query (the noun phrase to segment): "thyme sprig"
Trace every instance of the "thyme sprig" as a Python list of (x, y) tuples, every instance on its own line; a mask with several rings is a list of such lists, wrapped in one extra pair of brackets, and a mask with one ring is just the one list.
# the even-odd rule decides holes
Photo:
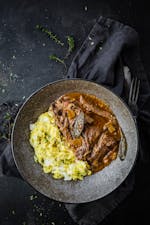
[(60, 59), (60, 58), (53, 54), (54, 55), (50, 55), (49, 58), (50, 59), (56, 61), (54, 62), (58, 62), (64, 65), (64, 66), (66, 70), (66, 65), (64, 61), (64, 59)]
[(67, 36), (67, 38), (68, 48), (69, 46), (68, 51), (69, 54), (73, 52), (75, 48), (75, 42), (73, 37), (71, 36)]
[[(74, 50), (75, 48), (75, 42), (73, 37), (68, 35), (67, 37), (66, 35), (68, 47), (66, 55), (61, 59), (61, 58), (55, 55), (54, 54), (49, 56), (49, 60), (50, 59), (56, 62), (63, 64), (66, 70), (66, 66), (65, 59), (67, 59)], [(64, 46), (64, 43), (53, 33), (46, 28), (40, 25), (36, 25), (36, 29), (37, 29), (44, 33), (48, 35), (48, 37), (49, 37), (58, 44), (62, 46)]]
[(50, 37), (53, 41), (54, 39), (55, 43), (60, 44), (58, 45), (64, 46), (64, 44), (56, 35), (55, 33), (54, 35), (54, 33), (50, 31), (46, 28), (42, 26), (37, 24), (36, 26), (36, 30), (37, 29), (48, 35), (48, 37)]

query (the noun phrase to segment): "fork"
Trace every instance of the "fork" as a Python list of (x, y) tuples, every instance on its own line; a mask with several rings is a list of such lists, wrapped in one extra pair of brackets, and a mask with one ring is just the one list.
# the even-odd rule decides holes
[(134, 119), (136, 119), (138, 114), (138, 110), (137, 103), (139, 94), (140, 86), (140, 80), (136, 77), (134, 78), (133, 78), (131, 83), (129, 95), (128, 104), (133, 114)]
[[(133, 77), (131, 84), (129, 93), (128, 104), (133, 114), (133, 117), (136, 122), (136, 120), (138, 114), (138, 110), (137, 103), (139, 94), (140, 86), (140, 81), (136, 76), (134, 79)], [(121, 132), (121, 140), (119, 146), (119, 154), (120, 160), (124, 160), (126, 156), (127, 150), (127, 145), (126, 140), (124, 134), (122, 130), (120, 130)]]

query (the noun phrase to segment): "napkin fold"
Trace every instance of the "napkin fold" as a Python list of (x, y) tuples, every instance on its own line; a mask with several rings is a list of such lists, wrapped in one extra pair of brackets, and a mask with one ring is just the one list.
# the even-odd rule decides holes
[[(100, 17), (94, 26), (74, 58), (67, 73), (67, 78), (80, 78), (90, 80), (104, 85), (126, 101), (127, 103), (131, 77), (137, 77), (141, 80), (140, 93), (138, 101), (138, 108), (139, 110), (137, 122), (139, 129), (140, 145), (139, 158), (138, 163), (145, 163), (149, 162), (148, 137), (150, 137), (150, 87), (140, 58), (138, 34), (134, 29), (117, 21), (108, 18)], [(111, 211), (117, 207), (120, 202), (127, 197), (127, 195), (131, 193), (134, 187), (135, 175), (135, 166), (124, 182), (115, 190), (104, 198), (89, 203), (75, 204), (65, 204), (65, 206), (73, 220), (80, 225), (98, 225)], [(12, 103), (8, 103), (0, 106), (0, 133), (3, 134), (0, 138), (0, 176), (8, 175), (9, 176), (20, 176), (13, 161), (10, 144), (5, 138), (8, 134), (9, 130), (9, 126), (13, 120), (20, 105), (16, 105)], [(11, 120), (5, 120), (7, 125), (3, 127), (5, 114), (9, 110), (11, 116)]]

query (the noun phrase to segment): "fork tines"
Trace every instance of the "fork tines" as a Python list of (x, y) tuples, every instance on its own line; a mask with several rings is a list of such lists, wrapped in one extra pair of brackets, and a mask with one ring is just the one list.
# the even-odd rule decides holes
[(128, 103), (131, 104), (136, 104), (138, 99), (139, 93), (140, 84), (140, 80), (136, 77), (137, 78), (133, 78), (131, 83), (131, 87), (130, 90)]

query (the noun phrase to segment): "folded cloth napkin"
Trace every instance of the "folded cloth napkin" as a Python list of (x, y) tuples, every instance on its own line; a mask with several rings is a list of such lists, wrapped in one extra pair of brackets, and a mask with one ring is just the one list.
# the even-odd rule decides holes
[[(127, 102), (128, 97), (130, 78), (127, 68), (130, 69), (132, 77), (137, 76), (141, 81), (140, 94), (138, 102), (138, 115), (137, 124), (139, 125), (140, 143), (140, 152), (139, 156), (140, 162), (145, 162), (149, 160), (148, 155), (148, 138), (146, 139), (143, 137), (150, 137), (150, 88), (140, 59), (139, 50), (138, 36), (134, 29), (111, 19), (100, 17), (74, 58), (68, 71), (67, 78), (80, 78), (90, 80), (104, 85), (120, 96)], [(80, 225), (95, 225), (100, 223), (129, 193), (133, 190), (134, 184), (135, 171), (133, 170), (132, 171), (123, 183), (114, 191), (105, 197), (101, 199), (89, 203), (77, 204), (65, 204), (65, 206), (73, 220)], [(3, 139), (6, 138), (2, 136), (0, 143), (0, 174), (18, 176), (18, 173), (15, 167), (12, 157), (9, 143)], [(14, 108), (14, 104), (5, 104), (0, 107), (0, 118), (0, 125), (3, 125), (4, 108), (8, 108), (13, 119), (18, 107)], [(7, 124), (3, 128), (0, 127), (0, 132), (7, 135), (12, 121), (8, 118)]]

